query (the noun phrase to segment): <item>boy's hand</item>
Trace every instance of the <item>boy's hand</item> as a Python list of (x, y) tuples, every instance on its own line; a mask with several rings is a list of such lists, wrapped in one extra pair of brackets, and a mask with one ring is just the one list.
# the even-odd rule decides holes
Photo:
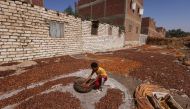
[(86, 84), (91, 78), (87, 78), (84, 83)]
[(87, 85), (86, 84), (85, 81), (82, 85), (83, 86)]
[(82, 86), (86, 88), (89, 87), (89, 84), (83, 83)]
[(84, 87), (87, 88), (89, 87), (89, 84), (85, 84)]

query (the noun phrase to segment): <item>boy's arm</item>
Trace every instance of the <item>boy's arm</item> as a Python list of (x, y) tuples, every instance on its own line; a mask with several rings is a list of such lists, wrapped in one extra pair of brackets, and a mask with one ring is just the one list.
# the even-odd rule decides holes
[(92, 73), (89, 75), (88, 80), (92, 78), (92, 77), (95, 72), (93, 70)]
[(92, 72), (86, 80), (85, 83), (89, 81), (92, 77), (95, 72), (93, 70)]

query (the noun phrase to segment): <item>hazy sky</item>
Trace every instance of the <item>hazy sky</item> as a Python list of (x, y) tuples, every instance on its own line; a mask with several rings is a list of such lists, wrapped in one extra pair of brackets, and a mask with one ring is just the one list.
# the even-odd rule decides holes
[[(153, 18), (154, 18), (157, 23), (158, 26), (163, 26), (167, 28), (168, 29), (178, 28), (182, 28), (185, 31), (189, 31), (190, 33), (190, 0), (144, 0), (144, 7), (145, 11), (144, 12), (144, 16), (149, 16)], [(45, 6), (46, 8), (55, 10), (62, 11), (67, 7), (70, 5), (74, 7), (74, 2), (78, 0), (45, 0)], [(119, 0), (118, 1), (119, 3)]]

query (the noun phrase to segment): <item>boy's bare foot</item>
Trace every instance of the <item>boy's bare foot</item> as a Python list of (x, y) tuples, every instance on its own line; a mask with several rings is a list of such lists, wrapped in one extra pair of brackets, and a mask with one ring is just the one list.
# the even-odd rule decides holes
[(98, 90), (103, 91), (103, 88), (102, 87)]
[(96, 94), (97, 92), (98, 94), (102, 92), (103, 90), (104, 89), (100, 87), (100, 88), (96, 90)]
[(100, 94), (101, 92), (98, 88), (96, 91), (97, 94)]

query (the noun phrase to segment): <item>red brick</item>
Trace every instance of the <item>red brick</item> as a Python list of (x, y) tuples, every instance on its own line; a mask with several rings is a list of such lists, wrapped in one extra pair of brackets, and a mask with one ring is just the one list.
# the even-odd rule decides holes
[(103, 3), (97, 4), (92, 6), (92, 17), (95, 18), (99, 18), (104, 17), (104, 10), (105, 2), (101, 2)]
[(106, 16), (111, 16), (121, 14), (125, 14), (125, 0), (120, 0), (118, 3), (118, 0), (107, 0), (106, 7)]
[(81, 13), (78, 15), (84, 18), (85, 18), (89, 17), (90, 19), (91, 13), (92, 12), (88, 12), (92, 10), (90, 9), (92, 8), (89, 7), (85, 8), (78, 10), (78, 13)]
[(40, 6), (41, 6), (45, 5), (43, 4), (43, 0), (32, 0), (32, 4)]
[(92, 0), (79, 0), (78, 5), (82, 5), (88, 3), (92, 2), (90, 1)]

